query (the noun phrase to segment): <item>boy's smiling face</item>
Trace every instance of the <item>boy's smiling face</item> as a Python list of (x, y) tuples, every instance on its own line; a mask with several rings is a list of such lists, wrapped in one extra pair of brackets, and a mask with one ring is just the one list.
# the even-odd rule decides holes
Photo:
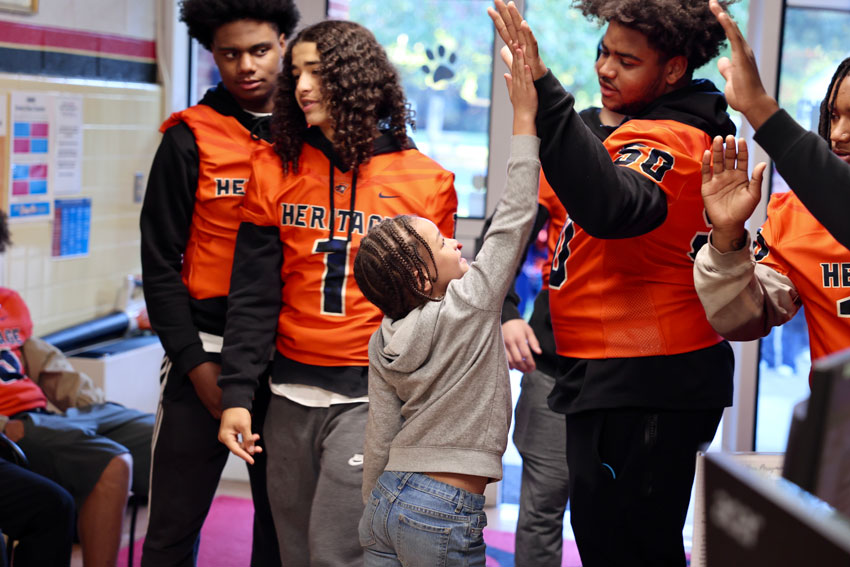
[(462, 247), (461, 243), (454, 239), (444, 237), (437, 226), (430, 220), (419, 217), (414, 217), (411, 222), (412, 227), (420, 234), (430, 247), (434, 257), (437, 276), (436, 281), (432, 282), (431, 297), (440, 297), (444, 295), (449, 284), (452, 280), (460, 278), (470, 269), (466, 259), (462, 257), (461, 252)]

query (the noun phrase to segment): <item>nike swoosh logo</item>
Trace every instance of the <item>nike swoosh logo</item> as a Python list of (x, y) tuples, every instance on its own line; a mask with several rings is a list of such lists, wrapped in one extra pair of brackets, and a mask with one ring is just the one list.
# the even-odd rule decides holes
[(361, 454), (355, 454), (348, 460), (348, 464), (351, 466), (359, 466), (363, 464), (363, 455)]
[(386, 195), (381, 192), (379, 192), (379, 197), (384, 199), (388, 199), (397, 198), (400, 196), (396, 195)]

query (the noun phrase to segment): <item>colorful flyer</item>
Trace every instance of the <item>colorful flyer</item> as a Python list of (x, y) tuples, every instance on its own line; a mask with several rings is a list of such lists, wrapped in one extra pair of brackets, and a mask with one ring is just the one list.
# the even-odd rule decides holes
[(49, 218), (51, 197), (49, 181), (51, 157), (50, 136), (50, 96), (45, 93), (33, 93), (13, 92), (11, 99), (11, 111), (10, 116), (11, 128), (10, 153), (9, 216), (12, 221), (23, 220), (45, 220)]
[(80, 198), (78, 199), (57, 199), (54, 203), (54, 216), (52, 240), (52, 251), (51, 255), (54, 259), (86, 256), (89, 252), (89, 247), (91, 224), (91, 198)]

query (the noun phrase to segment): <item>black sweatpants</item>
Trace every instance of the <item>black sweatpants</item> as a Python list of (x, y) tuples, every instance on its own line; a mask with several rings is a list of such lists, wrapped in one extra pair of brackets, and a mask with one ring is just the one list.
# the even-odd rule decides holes
[(75, 521), (75, 511), (74, 500), (68, 492), (53, 481), (0, 458), (0, 529), (13, 540), (18, 542), (14, 552), (14, 563), (15, 567), (68, 566), (70, 561)]
[[(154, 437), (148, 529), (143, 546), (142, 563), (144, 567), (193, 567), (196, 563), (201, 529), (213, 499), (230, 450), (217, 440), (220, 421), (212, 417), (198, 397), (188, 376), (174, 376), (170, 371), (171, 365), (166, 356), (162, 369), (164, 385)], [(248, 467), (255, 510), (251, 567), (280, 567), (280, 558), (276, 535), (265, 488), (265, 452), (255, 454), (255, 464)], [(263, 379), (255, 397), (252, 427), (263, 436), (261, 430), (270, 395), (267, 381)]]
[(584, 567), (607, 566), (669, 566), (684, 567), (686, 563), (682, 535), (694, 479), (696, 454), (699, 448), (713, 439), (722, 415), (722, 409), (673, 411), (638, 408), (595, 410), (567, 416), (567, 458), (570, 475), (571, 522)]

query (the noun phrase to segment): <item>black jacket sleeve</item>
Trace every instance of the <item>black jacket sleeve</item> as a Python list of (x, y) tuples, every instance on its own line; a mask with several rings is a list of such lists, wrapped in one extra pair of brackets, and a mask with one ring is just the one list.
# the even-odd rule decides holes
[(833, 154), (828, 143), (818, 135), (803, 128), (785, 110), (779, 110), (770, 117), (754, 135), (755, 141), (761, 145), (774, 161), (778, 171), (808, 209), (836, 240), (850, 249), (850, 224), (847, 217), (850, 206), (850, 166)]
[(642, 235), (656, 228), (665, 220), (667, 212), (666, 194), (650, 179), (631, 169), (614, 165), (608, 152), (601, 142), (586, 126), (574, 108), (574, 97), (565, 90), (550, 71), (534, 83), (540, 99), (537, 120), (538, 135), (541, 139), (540, 159), (545, 176), (574, 222), (592, 236), (598, 238), (624, 238)]
[(260, 378), (266, 371), (275, 342), (276, 330), (281, 304), (281, 288), (282, 284), (280, 272), (283, 260), (279, 229), (275, 226), (259, 226), (243, 221), (237, 234), (222, 352), (222, 371), (218, 382), (223, 391), (222, 408), (242, 407), (252, 410), (252, 399)]
[(182, 261), (191, 226), (198, 180), (199, 157), (194, 135), (186, 124), (180, 123), (165, 131), (151, 168), (140, 219), (141, 237), (141, 253), (144, 293), (151, 324), (173, 364), (174, 374), (183, 375), (196, 366), (211, 358), (203, 349), (190, 307), (190, 297), (181, 275)]

